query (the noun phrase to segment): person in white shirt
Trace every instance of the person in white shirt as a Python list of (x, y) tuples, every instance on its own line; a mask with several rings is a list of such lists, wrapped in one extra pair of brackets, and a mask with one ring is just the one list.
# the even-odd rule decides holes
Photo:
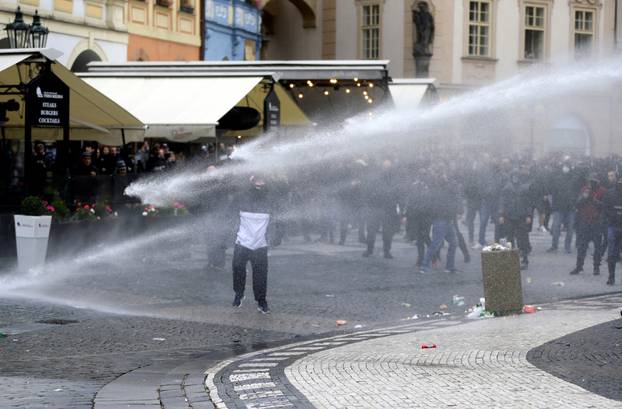
[(266, 236), (273, 206), (270, 200), (266, 186), (265, 179), (259, 176), (250, 177), (251, 187), (240, 196), (236, 207), (239, 211), (239, 227), (236, 238), (232, 265), (233, 275), (233, 287), (235, 294), (233, 306), (239, 308), (243, 303), (246, 280), (246, 265), (250, 261), (252, 267), (253, 281), (253, 289), (258, 311), (264, 314), (271, 313), (266, 299), (267, 287), (268, 259), (268, 244)]

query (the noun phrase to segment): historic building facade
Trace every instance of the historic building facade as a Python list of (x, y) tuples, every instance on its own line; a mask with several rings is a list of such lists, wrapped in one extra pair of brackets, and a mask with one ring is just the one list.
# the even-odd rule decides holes
[[(576, 61), (592, 61), (606, 58), (620, 51), (622, 43), (622, 3), (618, 0), (318, 0), (314, 1), (270, 0), (264, 3), (263, 23), (264, 39), (263, 55), (267, 59), (390, 59), (389, 71), (392, 78), (435, 77), (441, 99), (475, 88), (510, 78), (524, 70), (539, 67), (545, 68)], [(507, 142), (519, 149), (528, 149), (537, 154), (558, 149), (580, 154), (595, 154), (622, 153), (622, 126), (614, 119), (622, 115), (622, 99), (606, 90), (594, 91), (581, 96), (580, 101), (559, 101), (555, 103), (519, 107), (531, 111), (529, 123), (508, 123)]]
[(202, 4), (201, 0), (128, 0), (127, 5), (127, 28), (129, 35), (129, 40), (127, 56), (127, 61), (189, 61), (201, 59), (201, 22)]
[(205, 17), (203, 55), (203, 59), (215, 61), (226, 60), (256, 60), (260, 58), (261, 44), (261, 12), (260, 8), (262, 5), (260, 1), (228, 0), (205, 0)]
[[(58, 60), (76, 72), (85, 69), (87, 63), (93, 61), (101, 61), (113, 63), (120, 63), (127, 60), (128, 38), (125, 16), (126, 1), (117, 0), (1, 0), (0, 5), (0, 23), (3, 27), (15, 19), (15, 12), (18, 6), (24, 14), (24, 19), (29, 25), (36, 10), (41, 17), (43, 23), (49, 30), (47, 47), (54, 48), (64, 53)], [(0, 43), (3, 48), (8, 48), (8, 43), (5, 37)]]
[(443, 85), (479, 85), (500, 80), (515, 74), (522, 68), (537, 63), (560, 62), (611, 55), (622, 34), (615, 26), (617, 11), (622, 22), (622, 5), (616, 6), (617, 0), (340, 0), (319, 0), (305, 3), (307, 8), (301, 9), (293, 0), (268, 0), (264, 5), (265, 59), (387, 59), (391, 61), (390, 74), (395, 77), (415, 77), (417, 61), (429, 57), (429, 75), (435, 78)]

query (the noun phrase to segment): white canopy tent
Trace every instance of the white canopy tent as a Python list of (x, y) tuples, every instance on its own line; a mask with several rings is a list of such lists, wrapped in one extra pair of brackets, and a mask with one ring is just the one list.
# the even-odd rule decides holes
[(434, 79), (429, 79), (395, 79), (389, 82), (389, 90), (396, 109), (413, 109), (417, 107), (431, 94), (435, 94)]
[(256, 87), (263, 80), (263, 76), (220, 76), (215, 77), (204, 74), (186, 74), (117, 73), (80, 73), (82, 79), (129, 111), (148, 126), (144, 137), (161, 137), (178, 142), (186, 142), (205, 137), (215, 137), (218, 121), (233, 107)]

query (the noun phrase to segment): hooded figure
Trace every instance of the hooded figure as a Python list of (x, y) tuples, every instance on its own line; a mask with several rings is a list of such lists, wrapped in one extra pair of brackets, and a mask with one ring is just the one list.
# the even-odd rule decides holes
[(609, 189), (605, 195), (603, 201), (603, 205), (604, 213), (606, 218), (607, 226), (608, 260), (607, 258), (609, 277), (607, 283), (609, 285), (615, 285), (615, 272), (616, 264), (619, 259), (620, 253), (622, 249), (622, 178), (616, 183), (614, 188)]

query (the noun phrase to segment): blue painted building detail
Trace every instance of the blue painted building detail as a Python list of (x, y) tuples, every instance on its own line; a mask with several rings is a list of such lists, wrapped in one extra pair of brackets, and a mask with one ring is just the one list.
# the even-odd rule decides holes
[(259, 59), (261, 47), (261, 11), (255, 6), (253, 1), (243, 0), (205, 0), (205, 16), (204, 59), (213, 61)]

